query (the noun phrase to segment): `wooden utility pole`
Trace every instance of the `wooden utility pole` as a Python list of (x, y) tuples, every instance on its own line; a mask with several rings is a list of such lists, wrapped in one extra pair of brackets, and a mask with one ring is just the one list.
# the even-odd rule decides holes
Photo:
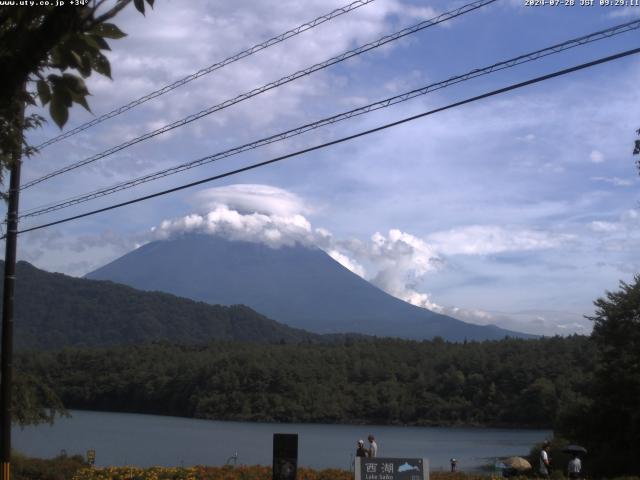
[(5, 245), (5, 262), (2, 315), (2, 329), (0, 367), (0, 459), (1, 465), (0, 480), (10, 480), (11, 446), (11, 406), (13, 339), (15, 273), (16, 261), (19, 199), (22, 143), (22, 129), (24, 122), (24, 102), (21, 101), (16, 113), (17, 141), (12, 156), (12, 162), (10, 170), (10, 184), (7, 208), (7, 227)]

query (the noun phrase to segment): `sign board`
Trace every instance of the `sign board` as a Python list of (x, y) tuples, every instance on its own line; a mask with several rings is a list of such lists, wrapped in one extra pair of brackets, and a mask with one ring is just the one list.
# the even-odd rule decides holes
[(273, 459), (272, 480), (296, 480), (297, 476), (298, 446), (298, 434), (287, 434), (275, 433), (273, 436)]
[(355, 457), (355, 480), (429, 480), (429, 463), (427, 459), (419, 458), (392, 458), (376, 457), (372, 458), (362, 457)]
[(91, 450), (87, 450), (87, 462), (92, 465), (95, 463), (95, 458), (96, 454), (94, 449), (89, 449)]

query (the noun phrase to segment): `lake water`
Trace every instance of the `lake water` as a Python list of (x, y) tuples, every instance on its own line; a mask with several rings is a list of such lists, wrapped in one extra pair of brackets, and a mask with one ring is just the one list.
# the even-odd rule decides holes
[(550, 431), (476, 428), (454, 428), (254, 423), (213, 421), (148, 415), (77, 411), (71, 411), (72, 418), (59, 418), (53, 426), (45, 425), (13, 429), (13, 448), (24, 454), (46, 458), (57, 456), (63, 449), (69, 454), (85, 454), (88, 449), (96, 450), (96, 465), (185, 466), (202, 464), (211, 465), (223, 465), (234, 453), (238, 453), (237, 464), (271, 464), (273, 433), (297, 433), (299, 437), (299, 465), (317, 468), (337, 467), (349, 470), (357, 439), (365, 439), (370, 432), (378, 438), (379, 456), (425, 457), (430, 459), (432, 470), (448, 469), (450, 457), (456, 457), (459, 470), (472, 471), (494, 461), (495, 457), (527, 454), (532, 445), (552, 436)]

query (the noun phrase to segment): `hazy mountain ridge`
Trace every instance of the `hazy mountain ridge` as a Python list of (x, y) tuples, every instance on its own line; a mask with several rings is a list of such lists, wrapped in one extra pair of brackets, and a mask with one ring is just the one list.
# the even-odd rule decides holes
[(146, 343), (154, 341), (170, 341), (176, 343), (199, 343), (216, 340), (274, 343), (327, 342), (340, 337), (324, 337), (280, 324), (242, 305), (224, 306), (207, 304), (159, 292), (145, 292), (111, 282), (76, 278), (58, 273), (50, 273), (39, 269), (26, 262), (17, 262), (15, 309), (15, 344), (17, 349), (55, 349), (67, 346), (103, 346)]
[(318, 333), (354, 332), (371, 335), (418, 339), (427, 339), (439, 336), (451, 341), (500, 339), (506, 336), (530, 338), (534, 336), (502, 329), (491, 325), (485, 326), (468, 323), (409, 304), (382, 291), (345, 268), (320, 249), (306, 247), (299, 245), (274, 249), (262, 244), (239, 241), (230, 241), (209, 235), (187, 234), (167, 240), (151, 242), (88, 274), (86, 278), (110, 280), (144, 290), (165, 292), (213, 304), (243, 304), (290, 326)]

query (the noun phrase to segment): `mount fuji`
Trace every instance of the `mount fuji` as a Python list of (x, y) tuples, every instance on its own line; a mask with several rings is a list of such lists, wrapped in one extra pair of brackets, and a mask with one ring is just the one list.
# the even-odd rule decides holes
[(274, 248), (258, 243), (227, 240), (221, 237), (201, 234), (184, 234), (170, 239), (151, 242), (86, 275), (87, 279), (108, 280), (143, 290), (164, 292), (212, 304), (232, 305), (243, 304), (279, 322), (316, 333), (344, 333), (348, 332), (413, 339), (430, 339), (437, 336), (450, 341), (502, 339), (506, 336), (528, 338), (533, 336), (503, 329), (496, 326), (471, 324), (412, 305), (386, 293), (344, 267), (322, 250), (299, 245)]

